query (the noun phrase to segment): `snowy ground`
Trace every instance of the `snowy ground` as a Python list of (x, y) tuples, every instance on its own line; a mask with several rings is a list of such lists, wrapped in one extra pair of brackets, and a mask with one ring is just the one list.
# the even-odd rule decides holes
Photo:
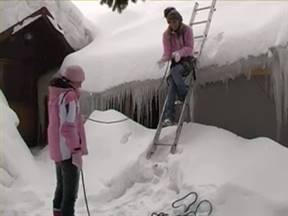
[[(288, 150), (279, 144), (267, 138), (248, 140), (220, 128), (191, 123), (184, 126), (176, 155), (170, 155), (167, 148), (160, 149), (151, 160), (145, 160), (145, 154), (151, 143), (155, 130), (145, 128), (130, 119), (121, 123), (108, 125), (87, 121), (85, 125), (88, 140), (89, 154), (84, 160), (84, 168), (89, 204), (92, 216), (147, 216), (153, 211), (164, 211), (174, 216), (171, 202), (191, 191), (197, 192), (201, 199), (208, 199), (213, 203), (213, 216), (288, 216), (288, 175), (286, 168), (288, 161)], [(145, 4), (139, 2), (132, 11), (128, 9), (123, 15), (106, 16), (107, 11), (102, 13), (101, 26), (96, 32), (100, 36), (92, 44), (71, 57), (66, 61), (81, 64), (89, 74), (85, 88), (99, 91), (122, 82), (126, 76), (132, 79), (160, 78), (162, 74), (147, 66), (161, 55), (161, 33), (166, 27), (160, 11), (168, 5), (161, 3), (161, 7), (156, 7), (146, 4), (149, 12), (137, 7)], [(55, 185), (54, 165), (49, 158), (46, 148), (33, 157), (17, 130), (18, 118), (10, 108), (1, 92), (0, 101), (0, 195), (0, 216), (51, 216), (53, 192)], [(247, 6), (240, 8), (241, 14), (230, 11), (230, 15), (240, 21), (230, 33), (244, 39), (239, 33), (245, 23), (249, 33), (263, 32), (238, 45), (244, 52), (227, 52), (234, 49), (230, 47), (234, 37), (224, 37), (229, 31), (221, 34), (219, 22), (215, 27), (219, 27), (211, 40), (216, 39), (215, 50), (207, 60), (224, 60), (227, 55), (231, 61), (236, 55), (240, 58), (247, 55), (247, 50), (259, 54), (266, 51), (271, 44), (259, 39), (264, 35), (270, 38), (274, 45), (282, 44), (287, 22), (283, 22), (286, 6), (269, 3), (270, 10), (254, 2), (247, 14), (259, 13), (267, 17), (259, 27), (281, 20), (277, 35), (274, 28), (265, 35), (264, 28), (254, 31), (255, 24), (248, 19), (242, 19), (241, 15), (247, 10)], [(112, 109), (104, 112), (94, 111), (89, 118), (100, 120), (118, 120), (126, 117)], [(143, 26), (141, 24), (158, 29), (147, 28), (144, 36), (151, 34), (154, 39), (141, 44), (141, 38), (134, 36)], [(80, 189), (77, 204), (77, 216), (87, 215), (82, 192)], [(163, 141), (170, 141), (175, 131), (175, 127), (168, 127), (163, 132)], [(119, 42), (107, 44), (103, 42), (107, 31), (112, 33), (109, 38)], [(127, 32), (134, 37), (129, 46), (121, 47), (126, 39)], [(180, 4), (176, 6), (185, 14), (186, 21), (190, 11)], [(130, 74), (138, 67), (148, 69), (140, 74)], [(257, 46), (256, 40), (263, 45), (261, 49), (255, 49), (249, 45)], [(115, 68), (120, 72), (127, 73), (124, 78), (115, 72)], [(92, 63), (97, 63), (97, 74), (92, 73), (96, 67)], [(128, 18), (133, 22), (124, 26)], [(97, 53), (93, 48), (93, 44), (97, 46)], [(132, 59), (130, 50), (135, 51)], [(233, 21), (224, 17), (228, 23)], [(114, 64), (108, 64), (112, 58)], [(139, 47), (133, 46), (138, 41)], [(156, 13), (157, 17), (149, 16)], [(138, 59), (143, 59), (139, 64)]]
[[(271, 140), (266, 138), (247, 140), (220, 128), (191, 123), (184, 126), (177, 153), (173, 155), (168, 154), (168, 149), (164, 147), (159, 149), (150, 161), (146, 160), (145, 155), (153, 137), (155, 130), (145, 128), (130, 119), (121, 123), (109, 125), (99, 124), (88, 120), (85, 125), (89, 148), (89, 155), (85, 158), (84, 171), (91, 215), (100, 216), (147, 216), (153, 211), (164, 211), (172, 215), (178, 211), (171, 208), (171, 202), (191, 191), (198, 192), (200, 199), (208, 199), (213, 203), (213, 216), (288, 216), (288, 190), (286, 186), (288, 179), (288, 174), (285, 170), (288, 162), (288, 150)], [(46, 148), (33, 158), (16, 129), (14, 112), (1, 100), (1, 133), (1, 150), (1, 163), (0, 188), (1, 192), (0, 205), (0, 214), (4, 216), (36, 216), (51, 215), (53, 191), (55, 186), (54, 164), (50, 161)], [(96, 111), (89, 118), (107, 121), (122, 119), (126, 117), (112, 109), (104, 112)], [(77, 204), (77, 216), (86, 215), (82, 189), (80, 189)], [(175, 131), (175, 126), (164, 129), (162, 141), (170, 141)]]

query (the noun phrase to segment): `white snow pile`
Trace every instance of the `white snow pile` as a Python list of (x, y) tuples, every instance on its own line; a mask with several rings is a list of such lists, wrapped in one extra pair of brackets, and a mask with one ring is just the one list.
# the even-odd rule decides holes
[[(34, 173), (33, 172), (35, 167), (34, 160), (27, 146), (21, 137), (17, 129), (19, 123), (19, 119), (13, 110), (9, 106), (1, 90), (0, 95), (0, 107), (1, 111), (0, 126), (1, 130), (0, 131), (1, 149), (0, 166), (1, 170), (0, 181), (3, 185), (9, 186), (15, 180), (19, 177), (25, 179), (23, 180), (28, 180), (34, 178), (30, 175)], [(18, 146), (21, 146), (20, 151)]]
[(9, 106), (6, 99), (1, 90), (0, 93), (0, 163), (0, 194), (1, 192), (0, 201), (0, 214), (7, 209), (12, 209), (20, 203), (14, 203), (18, 200), (22, 202), (29, 198), (30, 192), (24, 192), (19, 198), (19, 188), (22, 190), (23, 185), (30, 184), (39, 180), (38, 177), (39, 171), (35, 163), (35, 160), (32, 155), (26, 144), (23, 140), (17, 129), (18, 123), (19, 125), (19, 120), (15, 113)]
[[(84, 158), (84, 168), (85, 183), (91, 215), (100, 216), (122, 215), (127, 216), (149, 215), (154, 211), (163, 211), (172, 216), (180, 213), (183, 209), (172, 209), (171, 202), (183, 196), (192, 191), (198, 192), (200, 200), (208, 199), (213, 205), (213, 216), (286, 216), (288, 212), (288, 190), (286, 186), (288, 175), (285, 171), (288, 160), (288, 151), (278, 143), (266, 138), (260, 138), (248, 140), (222, 129), (193, 123), (185, 124), (176, 155), (169, 154), (169, 148), (165, 147), (159, 148), (150, 160), (146, 160), (145, 155), (151, 143), (155, 130), (145, 128), (129, 119), (116, 124), (101, 124), (88, 120), (85, 125), (89, 150), (89, 155)], [(37, 176), (41, 175), (44, 181), (24, 181), (19, 178), (9, 184), (1, 183), (1, 191), (8, 191), (0, 198), (0, 212), (2, 216), (19, 215), (27, 216), (46, 215), (51, 215), (53, 194), (55, 185), (55, 179), (54, 166), (48, 157), (46, 149), (35, 157), (34, 163), (39, 169)], [(96, 111), (91, 114), (90, 119), (105, 121), (126, 119), (125, 115), (113, 110), (104, 111)], [(21, 142), (14, 141), (15, 134), (11, 134), (9, 140), (4, 142), (5, 147), (13, 143), (18, 145), (16, 150), (10, 150), (9, 156), (15, 156), (26, 148)], [(77, 215), (87, 215), (82, 189), (80, 188), (76, 208)], [(164, 142), (171, 142), (176, 127), (169, 127), (164, 130), (160, 139)], [(23, 169), (26, 162), (31, 156), (27, 153), (25, 157), (17, 157), (16, 169)], [(6, 166), (8, 158), (6, 157), (0, 166), (7, 170)], [(189, 198), (184, 203), (189, 205)], [(8, 121), (13, 122), (13, 117), (11, 117)]]
[[(72, 2), (68, 1), (44, 0), (10, 0), (8, 1), (0, 1), (0, 17), (1, 23), (0, 28), (0, 32), (4, 31), (15, 24), (21, 21), (25, 18), (41, 8), (42, 7), (46, 7), (53, 16), (54, 20), (50, 19), (50, 21), (54, 24), (55, 28), (59, 30), (64, 35), (68, 42), (73, 48), (77, 50), (85, 46), (92, 41), (92, 34), (89, 29), (90, 29), (90, 25), (85, 18), (78, 9)], [(20, 29), (24, 27), (33, 21), (37, 18), (29, 18), (23, 22), (23, 23), (20, 27), (18, 26), (14, 29), (14, 33)], [(60, 30), (57, 24), (58, 24), (61, 28)]]
[[(107, 126), (88, 121), (85, 126), (88, 133), (88, 143), (90, 147), (90, 154), (85, 164), (86, 168), (87, 187), (91, 187), (88, 191), (90, 202), (98, 203), (92, 211), (95, 215), (147, 215), (154, 210), (169, 212), (172, 216), (171, 202), (191, 191), (195, 191), (199, 193), (201, 199), (208, 199), (213, 203), (215, 216), (219, 215), (268, 215), (284, 215), (288, 213), (288, 207), (285, 203), (288, 198), (287, 192), (283, 187), (288, 177), (286, 173), (281, 171), (287, 162), (287, 149), (269, 139), (261, 138), (250, 140), (244, 139), (222, 129), (198, 124), (185, 124), (178, 148), (178, 153), (174, 155), (168, 155), (169, 149), (165, 147), (160, 148), (151, 162), (145, 159), (146, 150), (153, 137), (155, 130), (149, 130), (131, 121), (112, 126)], [(89, 118), (107, 121), (125, 118), (122, 114), (112, 111), (101, 112), (95, 111)], [(171, 126), (163, 132), (162, 141), (166, 143), (171, 141), (176, 128)], [(89, 178), (89, 174), (102, 176), (98, 183)], [(89, 191), (98, 190), (96, 195)], [(113, 138), (108, 137), (113, 130)], [(95, 131), (93, 134), (88, 131)]]

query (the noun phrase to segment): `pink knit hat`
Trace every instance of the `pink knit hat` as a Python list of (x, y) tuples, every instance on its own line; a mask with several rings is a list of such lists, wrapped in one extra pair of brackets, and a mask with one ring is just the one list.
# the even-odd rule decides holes
[(73, 82), (83, 82), (85, 79), (85, 74), (83, 70), (80, 66), (76, 65), (70, 65), (72, 66), (68, 66), (64, 71), (63, 73), (62, 71), (62, 75), (69, 80)]

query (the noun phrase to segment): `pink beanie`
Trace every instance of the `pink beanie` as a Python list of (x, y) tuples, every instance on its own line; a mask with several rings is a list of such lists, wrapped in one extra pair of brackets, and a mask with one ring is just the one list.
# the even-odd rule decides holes
[(85, 80), (85, 76), (84, 72), (80, 66), (76, 65), (71, 65), (73, 66), (68, 66), (64, 71), (62, 74), (64, 77), (73, 82), (83, 82)]

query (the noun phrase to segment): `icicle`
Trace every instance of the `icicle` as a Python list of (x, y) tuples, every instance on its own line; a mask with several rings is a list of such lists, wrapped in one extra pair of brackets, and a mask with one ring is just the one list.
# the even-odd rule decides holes
[(132, 118), (135, 117), (135, 111), (136, 113), (136, 121), (144, 123), (146, 125), (151, 125), (153, 121), (153, 100), (155, 100), (156, 106), (159, 107), (159, 113), (162, 109), (162, 108), (166, 94), (166, 84), (162, 85), (160, 90), (159, 87), (162, 80), (148, 80), (144, 81), (136, 81), (120, 85), (107, 90), (101, 93), (94, 93), (84, 92), (81, 96), (81, 104), (82, 112), (87, 116), (96, 109), (101, 110), (105, 110), (113, 108), (117, 109), (121, 112), (127, 115)]

